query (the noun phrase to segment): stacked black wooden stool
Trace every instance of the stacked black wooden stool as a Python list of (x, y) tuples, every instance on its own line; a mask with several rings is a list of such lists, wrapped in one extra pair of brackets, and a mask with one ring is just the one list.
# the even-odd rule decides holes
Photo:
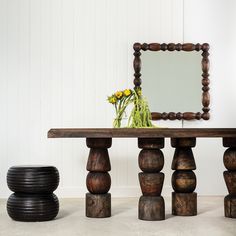
[(50, 166), (14, 166), (9, 169), (7, 175), (7, 183), (10, 190), (14, 192), (9, 198), (7, 204), (7, 211), (10, 217), (15, 220), (20, 221), (26, 221), (30, 222), (39, 221), (46, 221), (51, 220), (57, 216), (59, 209), (59, 202), (57, 196), (52, 192), (57, 189), (59, 182), (59, 173), (56, 167)]

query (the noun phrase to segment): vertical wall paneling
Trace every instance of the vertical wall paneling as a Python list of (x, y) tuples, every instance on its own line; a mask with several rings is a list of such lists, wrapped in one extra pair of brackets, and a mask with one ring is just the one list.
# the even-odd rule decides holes
[(5, 174), (7, 170), (8, 164), (8, 144), (7, 125), (8, 113), (7, 100), (8, 102), (7, 88), (8, 84), (7, 79), (7, 44), (8, 39), (7, 35), (8, 27), (7, 11), (8, 7), (8, 2), (9, 1), (5, 0), (4, 1), (0, 1), (0, 35), (1, 33), (0, 42), (0, 83), (1, 81), (0, 90), (0, 100), (1, 114), (0, 131), (2, 135), (0, 137), (1, 162), (1, 171), (0, 180), (2, 187), (2, 192), (7, 192), (7, 188), (6, 185), (2, 184), (5, 180)]
[(41, 30), (40, 28), (41, 34), (41, 101), (40, 105), (41, 113), (41, 123), (40, 138), (39, 142), (42, 144), (41, 151), (41, 157), (40, 161), (43, 163), (53, 162), (54, 160), (52, 154), (52, 147), (48, 141), (46, 137), (46, 133), (48, 128), (52, 126), (52, 99), (51, 95), (52, 87), (52, 43), (51, 39), (52, 37), (52, 1), (42, 0), (41, 3)]
[[(75, 91), (73, 87), (74, 83), (74, 16), (75, 12), (74, 7), (74, 0), (62, 0), (62, 45), (62, 95), (61, 93), (62, 99), (62, 127), (74, 127), (73, 120), (74, 96)], [(62, 152), (63, 158), (62, 162), (63, 166), (63, 171), (68, 174), (62, 176), (63, 180), (63, 186), (70, 186), (76, 183), (74, 176), (74, 171), (72, 162), (74, 156), (73, 141), (65, 139), (62, 143)]]
[(172, 11), (172, 4), (173, 0), (167, 0), (165, 1), (161, 1), (161, 34), (162, 42), (169, 42), (173, 39), (171, 37), (172, 35), (173, 26), (172, 23), (172, 16), (173, 18)]
[[(86, 164), (88, 151), (85, 145), (85, 140), (75, 139), (47, 139), (47, 130), (52, 127), (111, 127), (114, 116), (114, 111), (111, 105), (106, 102), (106, 97), (114, 91), (128, 87), (133, 87), (133, 50), (132, 46), (134, 42), (181, 42), (183, 38), (183, 0), (152, 0), (148, 1), (140, 0), (99, 0), (42, 0), (38, 1), (24, 0), (0, 0), (0, 7), (0, 93), (1, 115), (0, 129), (1, 133), (0, 152), (1, 159), (0, 192), (0, 197), (6, 197), (8, 193), (5, 180), (6, 172), (9, 166), (17, 164), (50, 164), (58, 167), (61, 177), (61, 182), (58, 191), (60, 196), (72, 197), (85, 195)], [(112, 190), (113, 196), (138, 196), (140, 191), (137, 176), (139, 170), (137, 160), (138, 153), (137, 140), (133, 139), (125, 140), (114, 139), (110, 152), (112, 168)], [(170, 164), (173, 153), (168, 142), (164, 151), (166, 155), (165, 175), (171, 174)], [(158, 125), (181, 127), (181, 122), (162, 122)], [(165, 181), (166, 194), (169, 194), (170, 178)], [(187, 28), (190, 35), (197, 35)], [(188, 8), (193, 12), (190, 2)]]
[(41, 14), (41, 10), (42, 1), (29, 1), (30, 7), (30, 15), (29, 24), (30, 30), (29, 34), (30, 40), (29, 44), (30, 46), (29, 58), (30, 56), (29, 67), (29, 122), (28, 126), (30, 137), (30, 148), (29, 159), (31, 163), (40, 162), (42, 159), (41, 153), (42, 149), (42, 145), (40, 135), (41, 137), (41, 110), (42, 88), (42, 54), (41, 27), (42, 21)]
[[(235, 55), (234, 51), (236, 51), (235, 40), (236, 35), (235, 18), (236, 5), (234, 0), (229, 0), (226, 5), (223, 1), (205, 1), (201, 0), (197, 2), (200, 5), (204, 4), (204, 8), (201, 9), (201, 18), (197, 17), (196, 8), (196, 1), (192, 0), (188, 1), (185, 1), (184, 27), (185, 29), (185, 41), (202, 42), (208, 42), (210, 45), (210, 77), (211, 82), (210, 87), (211, 102), (210, 106), (211, 110), (211, 119), (207, 122), (185, 122), (185, 127), (235, 127), (235, 121), (236, 115), (234, 106), (228, 104), (234, 104), (236, 99), (234, 90), (235, 86), (235, 78), (236, 74), (235, 65)], [(194, 151), (197, 163), (198, 186), (199, 192), (206, 194), (222, 194), (227, 190), (223, 187), (224, 181), (220, 173), (222, 173), (224, 169), (222, 162), (222, 156), (224, 151), (221, 145), (221, 140), (211, 140), (197, 139), (198, 144)], [(211, 170), (207, 170), (207, 166), (212, 165)], [(214, 151), (210, 147), (214, 147)]]
[[(114, 29), (114, 33), (117, 34), (116, 39), (116, 68), (117, 77), (116, 79), (117, 83), (116, 88), (121, 89), (125, 89), (127, 85), (127, 80), (129, 79), (127, 73), (127, 68), (128, 64), (127, 59), (127, 20), (128, 14), (127, 4), (125, 0), (117, 2), (116, 0), (117, 18), (117, 24), (116, 28), (121, 30), (116, 32)], [(130, 157), (126, 155), (122, 155), (121, 152), (116, 151), (116, 154), (114, 155), (113, 168), (116, 168), (116, 175), (114, 176), (116, 181), (115, 186), (123, 186), (127, 181), (128, 176), (127, 161)], [(116, 145), (118, 150), (124, 150), (125, 153), (127, 153), (128, 146), (127, 140), (121, 140), (123, 141), (116, 140), (113, 146)]]
[[(173, 42), (177, 42), (184, 43), (184, 0), (172, 0), (171, 5), (171, 25), (172, 30), (171, 35), (171, 41)], [(176, 10), (177, 9), (179, 10)]]
[[(85, 115), (86, 102), (85, 101), (85, 78), (84, 74), (85, 70), (85, 57), (87, 49), (86, 37), (82, 31), (81, 33), (81, 29), (85, 28), (86, 23), (85, 19), (86, 13), (84, 9), (81, 5), (79, 1), (74, 0), (74, 16), (73, 23), (74, 27), (73, 42), (74, 46), (73, 53), (73, 62), (74, 60), (73, 73), (74, 78), (73, 81), (73, 87), (75, 91), (73, 94), (73, 127), (79, 127), (83, 126), (86, 118)], [(86, 164), (87, 154), (87, 150), (85, 146), (85, 140), (74, 139), (70, 141), (74, 142), (73, 143), (73, 157), (71, 163), (75, 168), (71, 167), (73, 170), (73, 186), (84, 186), (86, 174), (85, 168)]]
[(88, 109), (85, 110), (85, 114), (84, 125), (88, 127), (91, 126), (95, 127), (97, 122), (96, 119), (96, 115), (93, 108), (99, 105), (96, 102), (95, 96), (96, 90), (95, 86), (96, 82), (95, 68), (96, 64), (95, 59), (96, 47), (100, 47), (95, 40), (95, 31), (96, 27), (95, 16), (96, 11), (95, 6), (95, 0), (89, 0), (84, 4), (82, 6), (85, 13), (84, 17), (85, 17), (84, 25), (80, 29), (80, 37), (84, 37), (85, 41), (85, 44), (80, 46), (86, 47), (86, 51), (84, 55), (85, 61), (85, 72), (83, 76), (85, 81), (84, 88), (85, 94), (84, 98), (79, 99), (83, 99), (85, 104)]
[[(18, 86), (19, 95), (18, 100), (18, 104), (16, 103), (14, 104), (18, 106), (18, 114), (14, 113), (18, 120), (18, 126), (17, 131), (20, 135), (18, 141), (20, 144), (17, 151), (17, 158), (12, 158), (13, 162), (15, 162), (11, 164), (16, 164), (16, 160), (20, 163), (26, 163), (29, 161), (30, 153), (30, 147), (29, 143), (31, 131), (29, 127), (30, 121), (30, 70), (30, 25), (30, 7), (29, 0), (22, 0), (20, 3), (18, 0), (18, 58), (19, 70), (17, 75), (15, 79), (19, 81)], [(19, 141), (22, 140), (22, 142)]]
[[(16, 156), (15, 158), (17, 159), (17, 153), (19, 146), (19, 133), (17, 132), (19, 121), (19, 119), (16, 119), (16, 114), (17, 116), (19, 110), (18, 107), (19, 90), (18, 88), (19, 84), (18, 75), (19, 70), (18, 57), (19, 50), (18, 49), (18, 8), (18, 1), (14, 0), (9, 0), (11, 1), (7, 1), (7, 33), (6, 31), (7, 38), (7, 45), (4, 46), (8, 49), (7, 50), (5, 59), (7, 63), (7, 92), (6, 96), (7, 102), (7, 131), (6, 135), (7, 141), (7, 164), (11, 165), (12, 161), (12, 157)], [(12, 145), (14, 142), (14, 146)]]
[[(104, 127), (106, 123), (106, 91), (107, 93), (106, 86), (106, 81), (104, 77), (104, 72), (106, 69), (106, 27), (106, 0), (102, 0), (100, 1), (94, 1), (93, 5), (95, 9), (94, 24), (95, 28), (94, 33), (95, 36), (93, 40), (94, 40), (95, 46), (93, 50), (94, 54), (94, 61), (95, 61), (93, 66), (94, 72), (93, 85), (95, 88), (94, 100), (93, 101), (95, 106), (94, 112), (95, 114), (93, 123), (98, 127)], [(101, 83), (101, 78), (105, 83)]]
[[(51, 71), (52, 77), (51, 75), (52, 86), (50, 98), (52, 103), (51, 110), (51, 118), (52, 124), (51, 122), (52, 127), (62, 127), (62, 106), (63, 102), (62, 93), (63, 89), (62, 84), (62, 29), (62, 0), (51, 0), (52, 7), (51, 12), (52, 23), (51, 30), (52, 28), (51, 35), (51, 48), (52, 62)], [(52, 146), (51, 158), (52, 158), (54, 165), (56, 165), (59, 170), (61, 176), (60, 183), (60, 187), (63, 187), (63, 167), (62, 160), (63, 162), (62, 155), (62, 144), (63, 140), (59, 139), (57, 140), (47, 140), (48, 144)]]

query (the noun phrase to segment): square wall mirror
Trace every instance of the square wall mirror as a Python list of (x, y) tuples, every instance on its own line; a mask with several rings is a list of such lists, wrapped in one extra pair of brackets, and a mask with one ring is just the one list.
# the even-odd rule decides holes
[(176, 44), (172, 43), (168, 44), (162, 43), (164, 44), (155, 43), (147, 44), (135, 43), (133, 47), (134, 49), (134, 80), (135, 88), (141, 88), (144, 95), (148, 100), (153, 120), (165, 119), (176, 120), (185, 120), (202, 119), (207, 120), (210, 118), (209, 111), (210, 98), (209, 91), (209, 57), (209, 46), (207, 43), (201, 44), (193, 44), (189, 43), (183, 44)]

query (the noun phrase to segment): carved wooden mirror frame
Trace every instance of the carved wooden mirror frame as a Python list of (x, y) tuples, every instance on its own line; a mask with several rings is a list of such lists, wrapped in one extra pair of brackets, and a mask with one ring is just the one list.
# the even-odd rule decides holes
[(178, 112), (168, 112), (170, 113), (164, 112), (163, 113), (157, 112), (151, 112), (153, 120), (157, 120), (161, 119), (168, 120), (166, 119), (173, 120), (191, 120), (195, 119), (200, 120), (200, 119), (209, 120), (210, 116), (209, 112), (210, 110), (209, 106), (210, 102), (209, 87), (210, 80), (209, 79), (209, 57), (208, 59), (209, 53), (209, 44), (206, 43), (202, 44), (194, 44), (190, 43), (180, 44), (181, 43), (176, 44), (172, 43), (166, 44), (153, 43), (149, 44), (145, 43), (141, 44), (142, 43), (134, 43), (133, 47), (134, 51), (134, 58), (133, 65), (135, 73), (134, 74), (134, 81), (135, 89), (141, 88), (141, 58), (141, 51), (156, 51), (154, 52), (161, 51), (188, 51), (186, 52), (195, 51), (202, 51), (202, 58), (201, 62), (202, 68), (202, 82), (201, 80), (202, 86), (202, 107), (203, 105), (202, 112), (182, 112), (184, 113)]

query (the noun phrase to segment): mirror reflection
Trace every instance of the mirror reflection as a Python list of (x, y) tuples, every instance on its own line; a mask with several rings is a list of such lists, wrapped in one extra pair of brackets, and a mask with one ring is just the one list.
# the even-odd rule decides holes
[(150, 51), (142, 51), (142, 67), (141, 74), (143, 94), (147, 97), (151, 112), (165, 112), (174, 111), (172, 112), (200, 111), (202, 107), (201, 101), (202, 97), (201, 73), (202, 75), (201, 63), (202, 57), (201, 52), (193, 51), (190, 52), (180, 51), (171, 52), (167, 51), (160, 51), (156, 52)]

